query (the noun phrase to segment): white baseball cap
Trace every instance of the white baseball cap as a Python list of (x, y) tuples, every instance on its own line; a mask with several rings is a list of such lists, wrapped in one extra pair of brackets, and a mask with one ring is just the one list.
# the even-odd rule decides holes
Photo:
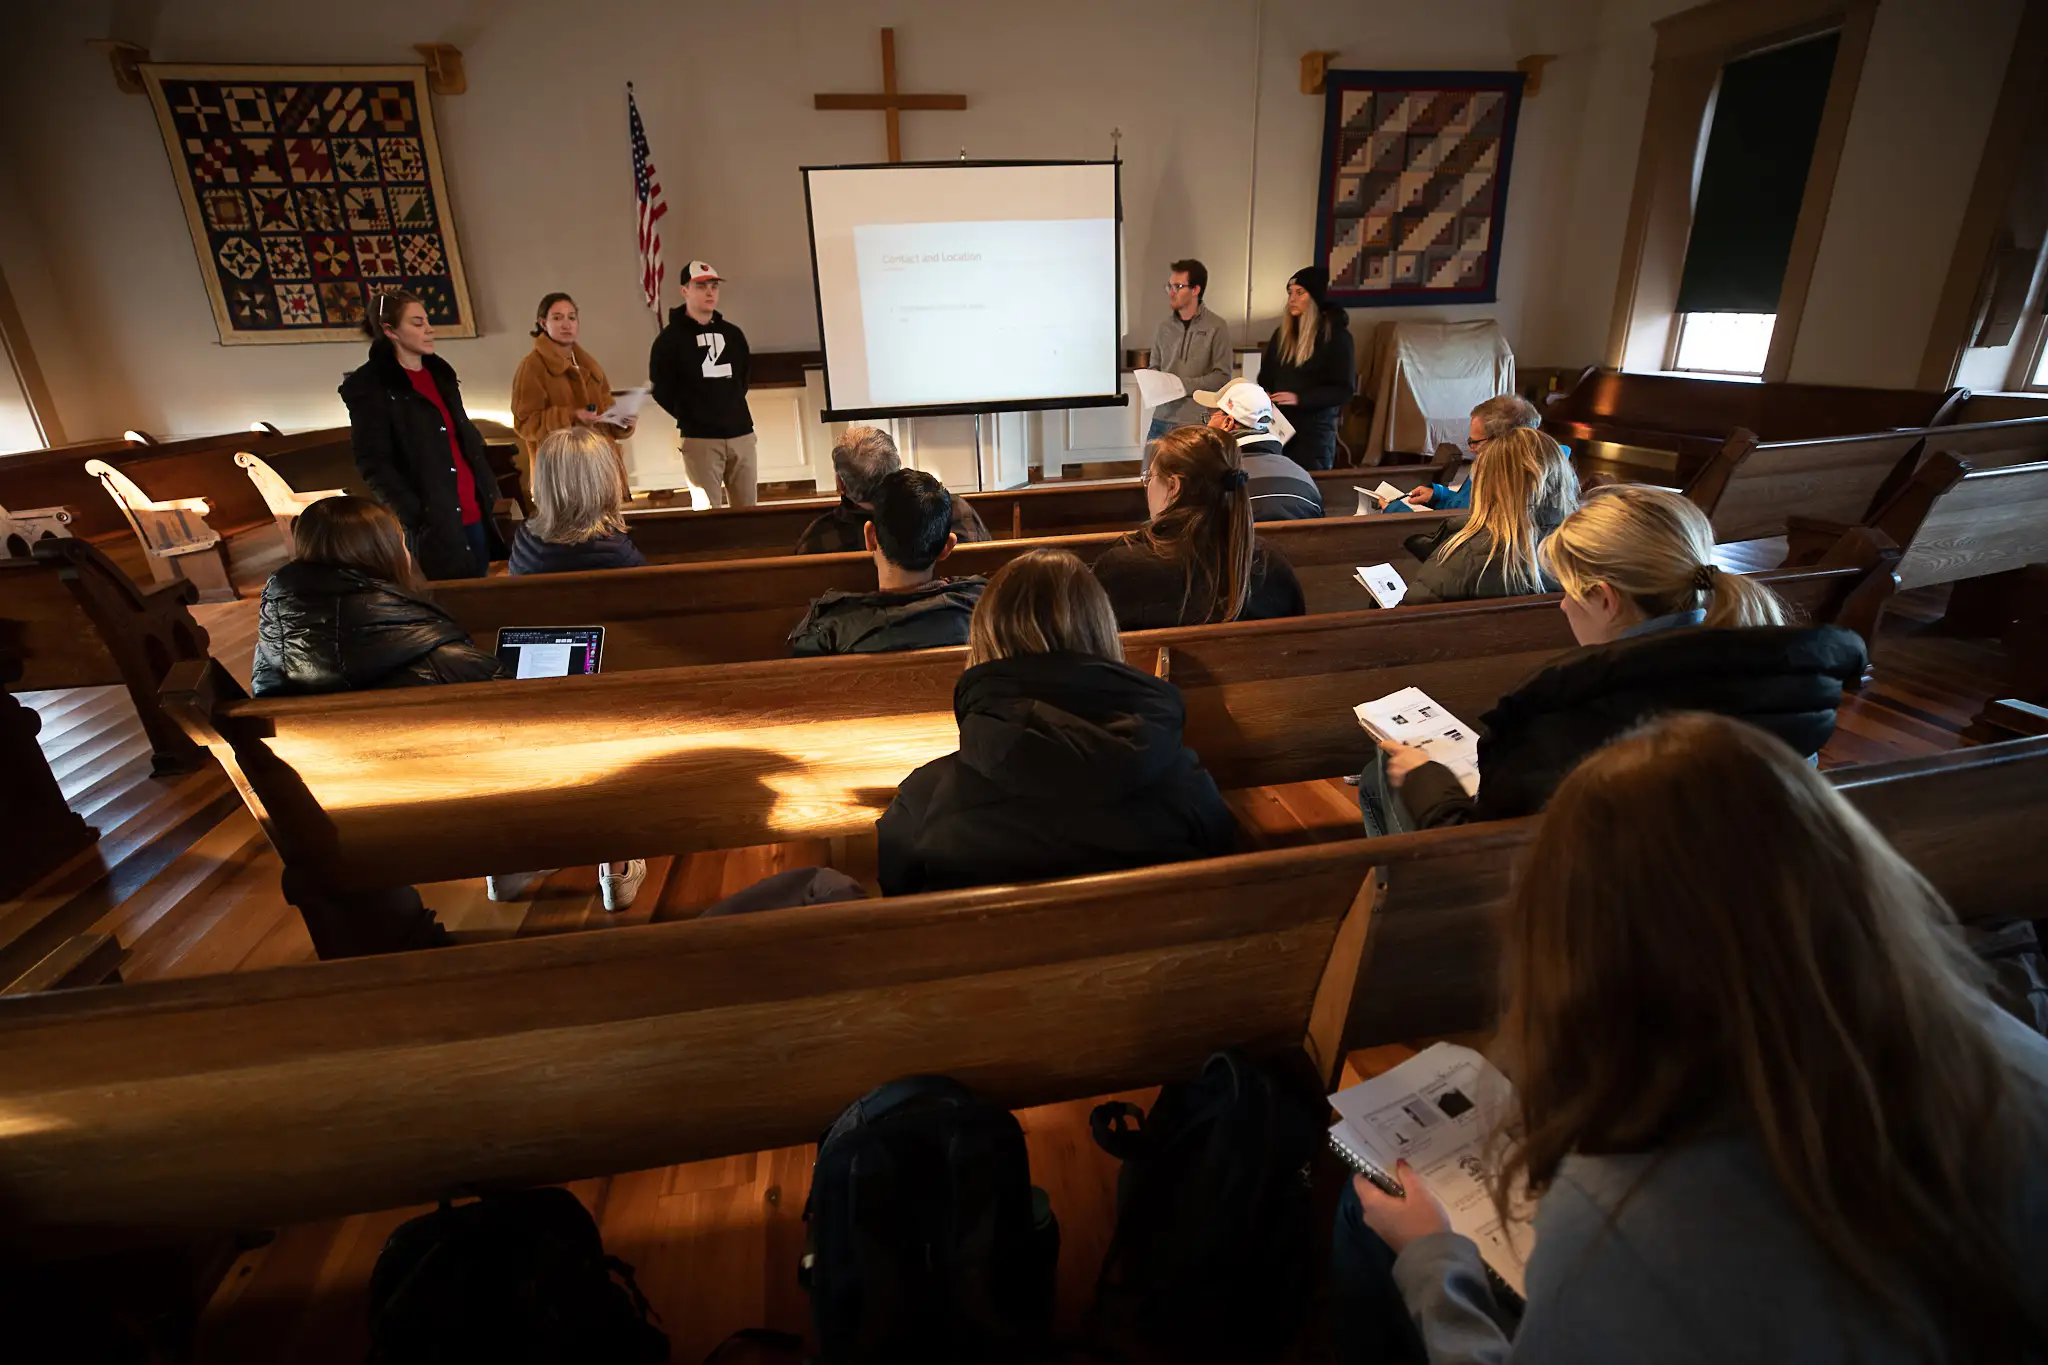
[(1218, 391), (1196, 391), (1191, 395), (1200, 406), (1222, 410), (1240, 426), (1259, 431), (1270, 430), (1276, 416), (1273, 403), (1264, 389), (1252, 381), (1240, 378), (1232, 380)]
[(685, 269), (684, 284), (708, 280), (723, 281), (723, 276), (709, 263), (699, 260), (692, 260)]

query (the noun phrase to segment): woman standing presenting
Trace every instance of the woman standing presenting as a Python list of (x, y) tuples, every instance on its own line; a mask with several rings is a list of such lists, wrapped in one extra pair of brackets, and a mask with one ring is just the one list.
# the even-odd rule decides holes
[(346, 377), (339, 390), (350, 414), (352, 448), (357, 468), (378, 499), (397, 516), (415, 560), (428, 580), (480, 577), (505, 550), (490, 517), (499, 496), (482, 437), (463, 410), (458, 379), (451, 366), (434, 354), (434, 329), (418, 296), (399, 289), (377, 293), (366, 328), (373, 338), (367, 362)]
[(529, 460), (543, 437), (555, 431), (586, 425), (615, 440), (630, 433), (632, 425), (616, 426), (598, 421), (598, 415), (611, 406), (610, 386), (603, 368), (578, 344), (579, 324), (577, 305), (567, 293), (554, 292), (543, 297), (537, 310), (532, 349), (522, 360), (514, 376), (511, 399), (512, 423)]
[(1264, 347), (1258, 381), (1295, 429), (1294, 435), (1283, 452), (1310, 470), (1332, 468), (1342, 410), (1356, 390), (1355, 350), (1345, 311), (1324, 302), (1329, 280), (1327, 269), (1311, 266), (1298, 271), (1288, 280), (1286, 309), (1281, 324)]

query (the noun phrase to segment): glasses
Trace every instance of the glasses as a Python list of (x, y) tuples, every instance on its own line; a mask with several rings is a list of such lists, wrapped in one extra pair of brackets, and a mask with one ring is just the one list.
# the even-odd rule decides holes
[(1181, 292), (1194, 288), (1189, 284), (1168, 283), (1165, 287), (1166, 291), (1171, 293)]
[(1486, 446), (1490, 444), (1493, 438), (1486, 435), (1478, 438), (1468, 440), (1468, 449), (1475, 455), (1481, 453)]

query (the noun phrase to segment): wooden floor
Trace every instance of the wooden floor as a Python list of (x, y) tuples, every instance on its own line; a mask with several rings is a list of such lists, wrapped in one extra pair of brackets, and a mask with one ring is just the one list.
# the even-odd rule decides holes
[[(313, 957), (301, 922), (279, 893), (279, 863), (219, 771), (155, 779), (132, 704), (120, 688), (26, 694), (43, 720), (42, 744), (70, 802), (103, 832), (100, 844), (0, 911), (0, 971), (36, 945), (90, 929), (112, 931), (131, 952), (123, 974), (131, 980), (257, 969)], [(794, 1279), (813, 1149), (805, 1146), (581, 1182), (573, 1187), (599, 1219), (608, 1247), (631, 1263), (674, 1343), (673, 1360), (695, 1362), (732, 1331), (751, 1325), (803, 1331), (808, 1307)], [(285, 1229), (267, 1246), (242, 1256), (217, 1294), (203, 1323), (201, 1361), (360, 1361), (366, 1346), (362, 1314), (368, 1273), (389, 1230), (416, 1210), (398, 1210)], [(691, 917), (706, 904), (782, 868), (830, 863), (873, 885), (874, 848), (872, 836), (654, 859), (637, 904), (615, 917), (601, 911), (592, 868), (562, 869), (521, 902), (492, 904), (480, 880), (422, 886), (425, 900), (462, 939), (504, 938)], [(1904, 596), (1883, 626), (1874, 685), (1846, 701), (1823, 765), (1861, 764), (1954, 748), (1972, 715), (2006, 686), (2005, 662), (1996, 642), (1956, 638), (1943, 631), (1941, 589)], [(1060, 1320), (1076, 1329), (1113, 1222), (1115, 1165), (1091, 1143), (1085, 1101), (1023, 1113), (1036, 1181), (1050, 1191), (1062, 1225)], [(1231, 800), (1255, 843), (1269, 845), (1356, 836), (1355, 793), (1338, 780), (1232, 793)], [(254, 645), (255, 595), (197, 611), (218, 657), (245, 682)]]

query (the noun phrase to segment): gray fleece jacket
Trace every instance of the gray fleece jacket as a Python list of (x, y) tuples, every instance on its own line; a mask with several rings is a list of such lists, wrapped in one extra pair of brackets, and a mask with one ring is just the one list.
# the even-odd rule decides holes
[[(1475, 1245), (1459, 1234), (1435, 1234), (1406, 1246), (1395, 1262), (1394, 1277), (1426, 1344), (1430, 1365), (1724, 1365), (1746, 1361), (1831, 1365), (1913, 1365), (1922, 1361), (1891, 1322), (1863, 1308), (1781, 1194), (1759, 1148), (1744, 1138), (1701, 1143), (1653, 1156), (1569, 1157), (1537, 1210), (1536, 1243), (1527, 1271), (1528, 1308), (1512, 1344), (1490, 1313), (1492, 1301)], [(2027, 1158), (2026, 1184), (2012, 1214), (2020, 1257), (2037, 1292), (2048, 1292), (2048, 1152), (2039, 1145)], [(2036, 1117), (2048, 1116), (2048, 1042), (2000, 1011), (1988, 1023)]]

